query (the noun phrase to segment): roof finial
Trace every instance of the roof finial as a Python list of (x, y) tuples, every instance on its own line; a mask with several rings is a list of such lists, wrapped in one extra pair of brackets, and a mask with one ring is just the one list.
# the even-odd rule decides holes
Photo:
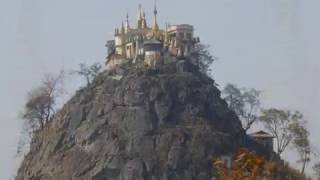
[(153, 30), (156, 31), (160, 28), (159, 27), (157, 21), (157, 12), (158, 14), (157, 7), (156, 0), (155, 0), (154, 11), (154, 19)]
[(143, 12), (143, 19), (141, 21), (141, 26), (142, 28), (146, 28), (147, 26), (146, 15), (144, 11)]
[(139, 20), (141, 20), (143, 16), (142, 7), (141, 3), (140, 5), (139, 3)]
[(129, 30), (130, 28), (129, 19), (129, 15), (127, 11), (126, 18), (126, 22), (125, 26), (126, 34)]
[(154, 13), (156, 17), (157, 14), (157, 1), (155, 0), (154, 7)]

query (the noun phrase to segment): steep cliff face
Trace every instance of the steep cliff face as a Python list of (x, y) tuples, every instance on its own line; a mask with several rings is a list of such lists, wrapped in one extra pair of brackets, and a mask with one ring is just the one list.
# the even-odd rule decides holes
[(228, 109), (226, 103), (220, 98), (220, 92), (214, 85), (213, 80), (197, 72), (177, 72), (175, 66), (171, 65), (159, 71), (155, 71), (143, 69), (122, 69), (121, 76), (106, 72), (101, 74), (90, 86), (78, 91), (75, 95), (43, 130), (36, 133), (31, 144), (31, 151), (25, 158), (18, 172), (17, 180), (31, 179), (36, 180), (40, 179), (69, 180), (73, 179), (84, 180), (210, 180), (214, 175), (211, 158), (226, 154), (230, 154), (235, 151), (241, 146), (245, 146), (244, 141), (246, 137), (235, 114)]

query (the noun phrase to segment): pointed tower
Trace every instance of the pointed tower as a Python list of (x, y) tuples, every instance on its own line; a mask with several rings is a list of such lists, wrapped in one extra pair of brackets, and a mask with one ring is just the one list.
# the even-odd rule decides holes
[(152, 28), (154, 32), (155, 30), (155, 32), (159, 30), (159, 26), (157, 20), (157, 13), (158, 13), (156, 4), (155, 2), (154, 11), (154, 20)]
[(141, 29), (142, 27), (143, 15), (142, 6), (143, 5), (139, 4), (139, 14), (137, 24), (137, 29)]
[(121, 25), (121, 30), (120, 34), (123, 34), (121, 35), (125, 34), (125, 27), (123, 21)]
[(119, 34), (119, 29), (117, 28), (115, 28), (115, 34), (113, 35), (118, 36)]
[(139, 20), (141, 20), (143, 16), (142, 6), (143, 5), (139, 4)]
[(129, 31), (130, 30), (129, 17), (128, 13), (127, 13), (126, 17), (125, 30), (126, 35)]
[(143, 28), (147, 28), (147, 26), (146, 15), (144, 11), (143, 12), (143, 18), (141, 24), (142, 22), (141, 27)]

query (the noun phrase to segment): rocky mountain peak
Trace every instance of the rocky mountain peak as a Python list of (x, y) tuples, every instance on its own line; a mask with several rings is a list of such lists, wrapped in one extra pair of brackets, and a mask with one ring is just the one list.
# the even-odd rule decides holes
[(81, 89), (64, 106), (44, 129), (35, 133), (32, 142), (30, 151), (23, 161), (16, 178), (18, 180), (39, 180), (47, 179), (68, 180), (72, 179), (83, 180), (91, 179), (97, 180), (211, 180), (215, 175), (212, 165), (212, 159), (225, 155), (232, 155), (239, 147), (248, 146), (259, 149), (256, 145), (247, 138), (236, 115), (228, 109), (226, 102), (220, 97), (220, 93), (213, 80), (187, 65), (181, 67), (174, 63), (157, 70), (141, 68), (133, 68), (119, 67), (113, 72), (102, 72), (90, 86)]

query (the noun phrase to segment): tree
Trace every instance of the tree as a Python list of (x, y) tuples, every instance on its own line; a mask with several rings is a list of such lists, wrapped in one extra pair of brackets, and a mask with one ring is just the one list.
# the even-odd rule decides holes
[(233, 110), (237, 115), (240, 114), (244, 106), (243, 98), (242, 97), (242, 93), (240, 89), (235, 86), (237, 85), (231, 84), (227, 84), (224, 89), (223, 92), (223, 93), (225, 96), (224, 98), (228, 104), (229, 108)]
[(253, 123), (255, 123), (258, 119), (258, 113), (260, 110), (260, 101), (259, 97), (261, 92), (255, 89), (252, 88), (248, 90), (246, 89), (244, 89), (244, 91), (242, 95), (244, 103), (244, 108), (241, 115), (240, 115), (245, 123), (245, 129), (246, 131), (250, 129)]
[(225, 162), (221, 160), (216, 160), (213, 164), (218, 173), (219, 179), (224, 180), (294, 180), (307, 180), (308, 178), (304, 175), (300, 173), (296, 170), (290, 167), (286, 164), (281, 161), (271, 161), (245, 148), (241, 148), (235, 155), (231, 163), (231, 168), (227, 168)]
[(301, 163), (302, 163), (301, 174), (304, 174), (304, 172), (308, 162), (310, 162), (310, 158), (311, 150), (309, 139), (309, 132), (306, 128), (305, 126), (306, 122), (301, 120), (303, 120), (303, 115), (299, 112), (297, 111), (292, 118), (293, 120), (289, 127), (293, 137), (292, 144), (293, 146), (297, 151), (299, 155), (299, 159), (298, 162)]
[(277, 146), (277, 154), (280, 155), (283, 153), (292, 140), (293, 139), (293, 135), (290, 127), (294, 120), (299, 116), (298, 112), (293, 113), (289, 111), (281, 110), (273, 108), (268, 109), (262, 110), (261, 117), (260, 115), (260, 120), (264, 126), (275, 138)]
[(316, 163), (313, 167), (313, 169), (315, 173), (317, 180), (320, 180), (320, 162)]
[(276, 171), (276, 163), (269, 161), (268, 161), (264, 158), (260, 156), (259, 156), (253, 152), (251, 152), (247, 149), (243, 148), (241, 148), (233, 160), (231, 169), (228, 169), (223, 161), (219, 160), (215, 161), (214, 165), (221, 180), (254, 180), (258, 179), (265, 180), (274, 175)]
[(64, 72), (62, 71), (57, 75), (46, 74), (40, 86), (30, 91), (27, 96), (27, 100), (24, 110), (21, 117), (25, 120), (22, 127), (21, 136), (18, 143), (17, 148), (17, 155), (20, 155), (28, 150), (28, 147), (33, 134), (35, 130), (43, 129), (47, 123), (51, 120), (55, 113), (56, 109), (56, 104), (58, 97), (64, 93), (63, 83), (64, 77)]
[(208, 45), (200, 44), (202, 43), (197, 43), (195, 46), (194, 50), (191, 54), (191, 56), (195, 58), (197, 61), (199, 68), (200, 72), (207, 74), (210, 74), (212, 71), (211, 64), (218, 58), (216, 58), (212, 55), (211, 54), (209, 50), (209, 46)]
[(248, 131), (251, 127), (258, 119), (258, 115), (257, 115), (260, 109), (260, 101), (259, 97), (261, 92), (257, 90), (252, 88), (250, 89), (246, 89), (244, 88), (240, 89), (235, 85), (231, 84), (227, 84), (222, 93), (226, 96), (224, 98), (228, 104), (229, 108), (233, 110), (237, 115), (241, 121), (243, 127), (245, 131)]
[(61, 72), (58, 76), (46, 75), (40, 86), (36, 88), (29, 92), (25, 106), (24, 112), (22, 116), (27, 122), (28, 127), (34, 130), (39, 129), (43, 129), (46, 123), (48, 123), (55, 112), (55, 108), (54, 107), (56, 102), (56, 98), (61, 94), (63, 90), (62, 85), (64, 76), (64, 72)]
[(79, 65), (80, 69), (76, 71), (73, 72), (81, 76), (82, 76), (86, 79), (87, 83), (87, 85), (90, 85), (92, 80), (99, 74), (97, 73), (100, 73), (102, 67), (99, 63), (95, 63), (90, 66), (85, 65), (87, 64), (82, 63), (80, 64)]

